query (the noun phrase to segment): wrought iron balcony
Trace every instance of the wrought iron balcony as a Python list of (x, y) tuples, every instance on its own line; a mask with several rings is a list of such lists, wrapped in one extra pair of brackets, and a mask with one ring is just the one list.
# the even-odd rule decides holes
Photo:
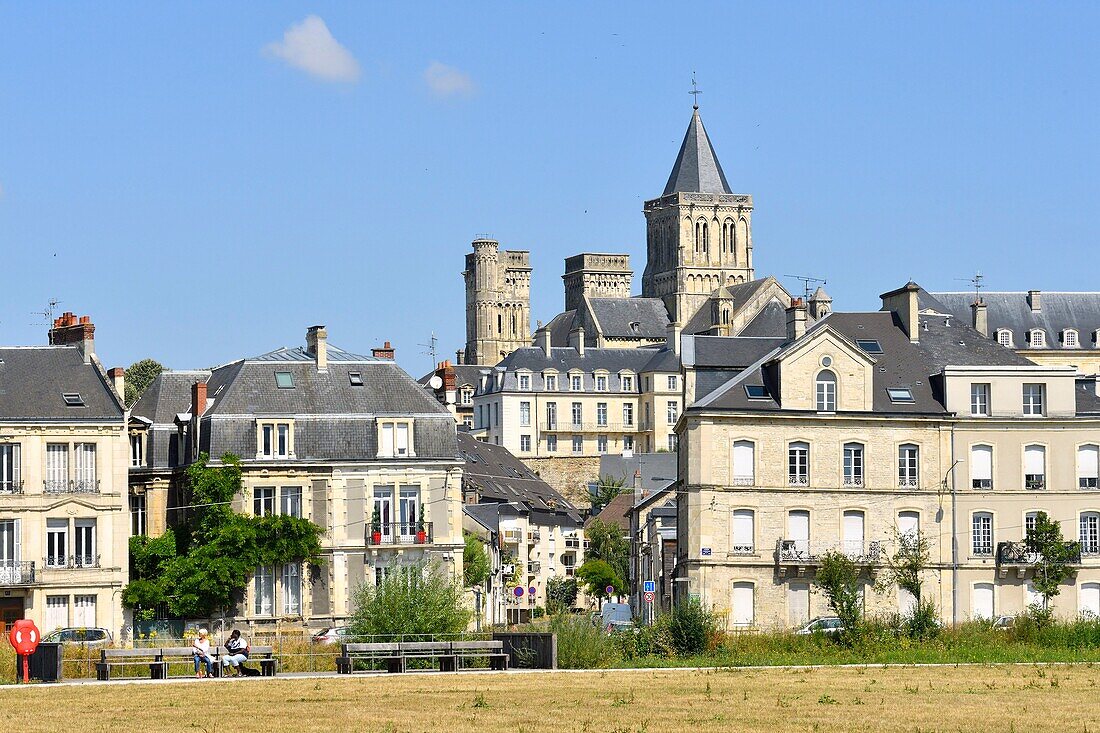
[(777, 541), (775, 552), (776, 564), (782, 575), (789, 567), (798, 568), (800, 574), (807, 568), (820, 565), (822, 555), (830, 551), (841, 552), (858, 565), (873, 566), (881, 564), (884, 554), (884, 548), (881, 542), (875, 541), (866, 543), (845, 541), (830, 545), (811, 545), (807, 540), (781, 539)]
[[(1040, 558), (1039, 554), (1030, 550), (1025, 541), (998, 542), (996, 552), (996, 562), (998, 566), (1010, 566), (1025, 567), (1035, 564)], [(1068, 541), (1064, 544), (1073, 551), (1069, 559), (1069, 564), (1080, 564), (1082, 555), (1081, 545), (1076, 542)]]
[(382, 523), (377, 525), (367, 524), (365, 541), (368, 546), (433, 544), (433, 523), (427, 523), (409, 522), (407, 523)]
[(581, 544), (581, 540), (576, 537), (568, 537), (568, 535), (565, 539), (565, 549), (580, 549)]
[(732, 486), (752, 486), (756, 483), (753, 475), (735, 475), (732, 480)]
[(49, 556), (44, 559), (44, 568), (48, 570), (56, 570), (77, 569), (96, 568), (100, 567), (100, 555), (71, 555), (67, 556)]
[(914, 476), (905, 476), (903, 477), (899, 477), (898, 484), (898, 488), (904, 488), (915, 489), (919, 487), (919, 479)]
[(809, 486), (809, 478), (808, 474), (789, 474), (788, 481), (788, 485), (793, 486)]
[(1029, 474), (1025, 476), (1025, 489), (1030, 490), (1041, 490), (1045, 489), (1045, 474)]
[(0, 586), (23, 586), (35, 584), (35, 563), (32, 561), (0, 561)]
[(24, 483), (21, 479), (20, 481), (0, 481), (0, 494), (22, 494), (23, 492)]
[(97, 478), (93, 480), (45, 480), (43, 483), (43, 492), (49, 494), (73, 493), (90, 494), (96, 494), (100, 493), (100, 482)]

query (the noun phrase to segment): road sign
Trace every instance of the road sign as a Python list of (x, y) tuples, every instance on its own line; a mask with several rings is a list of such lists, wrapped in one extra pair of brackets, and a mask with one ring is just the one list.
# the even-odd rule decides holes
[(534, 586), (530, 586), (528, 589), (528, 594), (531, 596), (535, 596), (537, 593), (537, 588)]
[(647, 580), (643, 582), (643, 589), (646, 594), (655, 593), (655, 580)]
[(615, 590), (614, 586), (612, 585), (608, 585), (605, 589), (605, 593), (609, 596), (613, 594)]
[(524, 589), (521, 587), (517, 586), (513, 591), (514, 595), (518, 598), (523, 596), (524, 594)]
[(701, 555), (704, 556), (711, 556), (712, 554), (712, 548), (708, 547), (702, 547), (701, 550)]
[(652, 591), (646, 591), (644, 594), (644, 599), (646, 603), (653, 603), (655, 599), (655, 593)]

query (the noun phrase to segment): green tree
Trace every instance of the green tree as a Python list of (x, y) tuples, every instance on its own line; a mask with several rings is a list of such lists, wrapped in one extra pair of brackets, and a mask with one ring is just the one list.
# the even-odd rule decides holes
[(927, 537), (918, 532), (900, 532), (895, 526), (894, 531), (894, 551), (886, 556), (884, 572), (880, 576), (877, 588), (880, 592), (885, 592), (895, 585), (911, 594), (915, 600), (912, 610), (904, 619), (908, 634), (913, 638), (923, 638), (933, 636), (938, 630), (937, 612), (933, 601), (923, 599), (922, 594), (923, 581), (922, 574), (928, 566), (930, 559), (930, 544)]
[(1050, 601), (1060, 593), (1060, 586), (1075, 574), (1072, 564), (1078, 561), (1080, 556), (1080, 544), (1075, 541), (1064, 541), (1059, 523), (1050, 519), (1046, 512), (1040, 511), (1036, 514), (1034, 528), (1026, 534), (1025, 544), (1031, 560), (1030, 565), (1033, 571), (1033, 586), (1042, 598), (1042, 616), (1050, 617)]
[(463, 565), (464, 583), (465, 587), (470, 588), (482, 585), (488, 578), (490, 574), (489, 558), (484, 543), (473, 533), (465, 532), (464, 536)]
[(135, 363), (125, 370), (125, 401), (127, 406), (132, 406), (138, 399), (151, 382), (166, 368), (158, 362), (150, 358), (146, 358)]
[(547, 581), (546, 590), (546, 604), (548, 612), (552, 615), (568, 611), (576, 602), (579, 592), (579, 586), (575, 578), (562, 578), (552, 577)]
[(440, 635), (461, 633), (467, 628), (471, 615), (465, 603), (462, 589), (456, 580), (449, 577), (437, 562), (429, 565), (421, 564), (392, 571), (380, 584), (363, 583), (353, 596), (353, 611), (348, 624), (356, 635)]
[(584, 530), (585, 538), (590, 544), (584, 554), (585, 560), (600, 560), (606, 562), (621, 580), (629, 577), (628, 571), (630, 559), (630, 544), (621, 527), (617, 524), (601, 520), (597, 518)]
[(834, 614), (842, 620), (845, 630), (841, 638), (850, 644), (858, 635), (862, 612), (861, 587), (859, 581), (859, 570), (852, 559), (845, 554), (831, 549), (823, 555), (815, 579), (815, 585), (825, 596)]
[[(601, 559), (588, 559), (577, 571), (577, 577), (584, 581), (588, 594), (600, 598), (606, 598), (610, 599), (611, 595), (621, 595), (625, 590), (625, 584), (622, 578), (609, 563)], [(607, 587), (613, 587), (613, 593), (607, 593)]]
[(612, 499), (624, 492), (625, 478), (615, 478), (609, 474), (599, 477), (596, 487), (596, 493), (593, 499), (593, 509), (596, 514), (609, 504)]

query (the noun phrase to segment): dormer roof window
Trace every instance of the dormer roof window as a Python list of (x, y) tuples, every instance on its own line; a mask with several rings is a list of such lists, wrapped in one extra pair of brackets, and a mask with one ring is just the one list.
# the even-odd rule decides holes
[(1031, 329), (1028, 335), (1029, 343), (1029, 347), (1033, 349), (1038, 348), (1045, 348), (1046, 344), (1045, 331), (1041, 329)]
[(998, 329), (996, 333), (998, 343), (1007, 348), (1013, 348), (1013, 339), (1012, 332), (1007, 329)]
[(275, 371), (275, 380), (278, 389), (293, 389), (295, 385), (294, 386), (293, 374), (288, 371)]
[(1079, 348), (1080, 345), (1078, 331), (1075, 329), (1065, 329), (1062, 333), (1062, 342), (1064, 348)]
[(63, 399), (66, 405), (70, 407), (82, 407), (86, 406), (85, 402), (79, 393), (63, 393)]

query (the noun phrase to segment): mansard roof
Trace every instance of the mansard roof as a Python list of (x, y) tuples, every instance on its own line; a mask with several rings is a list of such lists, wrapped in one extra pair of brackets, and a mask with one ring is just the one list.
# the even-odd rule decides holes
[(481, 496), (481, 502), (519, 502), (529, 509), (562, 510), (571, 514), (574, 524), (580, 523), (574, 506), (552, 487), (533, 472), (504, 447), (490, 444), (478, 440), (467, 434), (459, 433), (457, 438), (460, 455), (465, 461), (463, 480), (464, 484), (476, 489)]
[(630, 298), (589, 298), (592, 312), (604, 337), (614, 339), (665, 339), (669, 321), (668, 314), (661, 298), (632, 297)]
[[(982, 299), (986, 304), (990, 338), (995, 338), (997, 329), (1007, 329), (1013, 332), (1013, 341), (1020, 349), (1028, 346), (1027, 333), (1032, 329), (1044, 329), (1048, 348), (1058, 348), (1060, 334), (1067, 329), (1078, 330), (1080, 348), (1094, 348), (1098, 345), (1092, 342), (1093, 333), (1100, 328), (1100, 292), (1040, 292), (1040, 309), (1033, 310), (1030, 305), (1027, 292), (982, 292)], [(971, 305), (975, 300), (973, 292), (943, 292), (931, 294), (947, 311), (969, 324), (972, 320)]]
[[(85, 363), (82, 352), (77, 346), (33, 346), (29, 347), (0, 347), (0, 420), (75, 422), (122, 420), (124, 412), (119, 400), (96, 362)], [(63, 395), (67, 393), (78, 393), (84, 405), (68, 406)]]
[(666, 195), (678, 192), (724, 194), (732, 193), (706, 132), (697, 108), (693, 113), (674, 166), (662, 195)]
[(174, 425), (175, 415), (190, 411), (192, 385), (198, 382), (206, 382), (210, 376), (210, 370), (163, 370), (146, 388), (131, 409), (132, 416), (146, 419), (155, 425)]

